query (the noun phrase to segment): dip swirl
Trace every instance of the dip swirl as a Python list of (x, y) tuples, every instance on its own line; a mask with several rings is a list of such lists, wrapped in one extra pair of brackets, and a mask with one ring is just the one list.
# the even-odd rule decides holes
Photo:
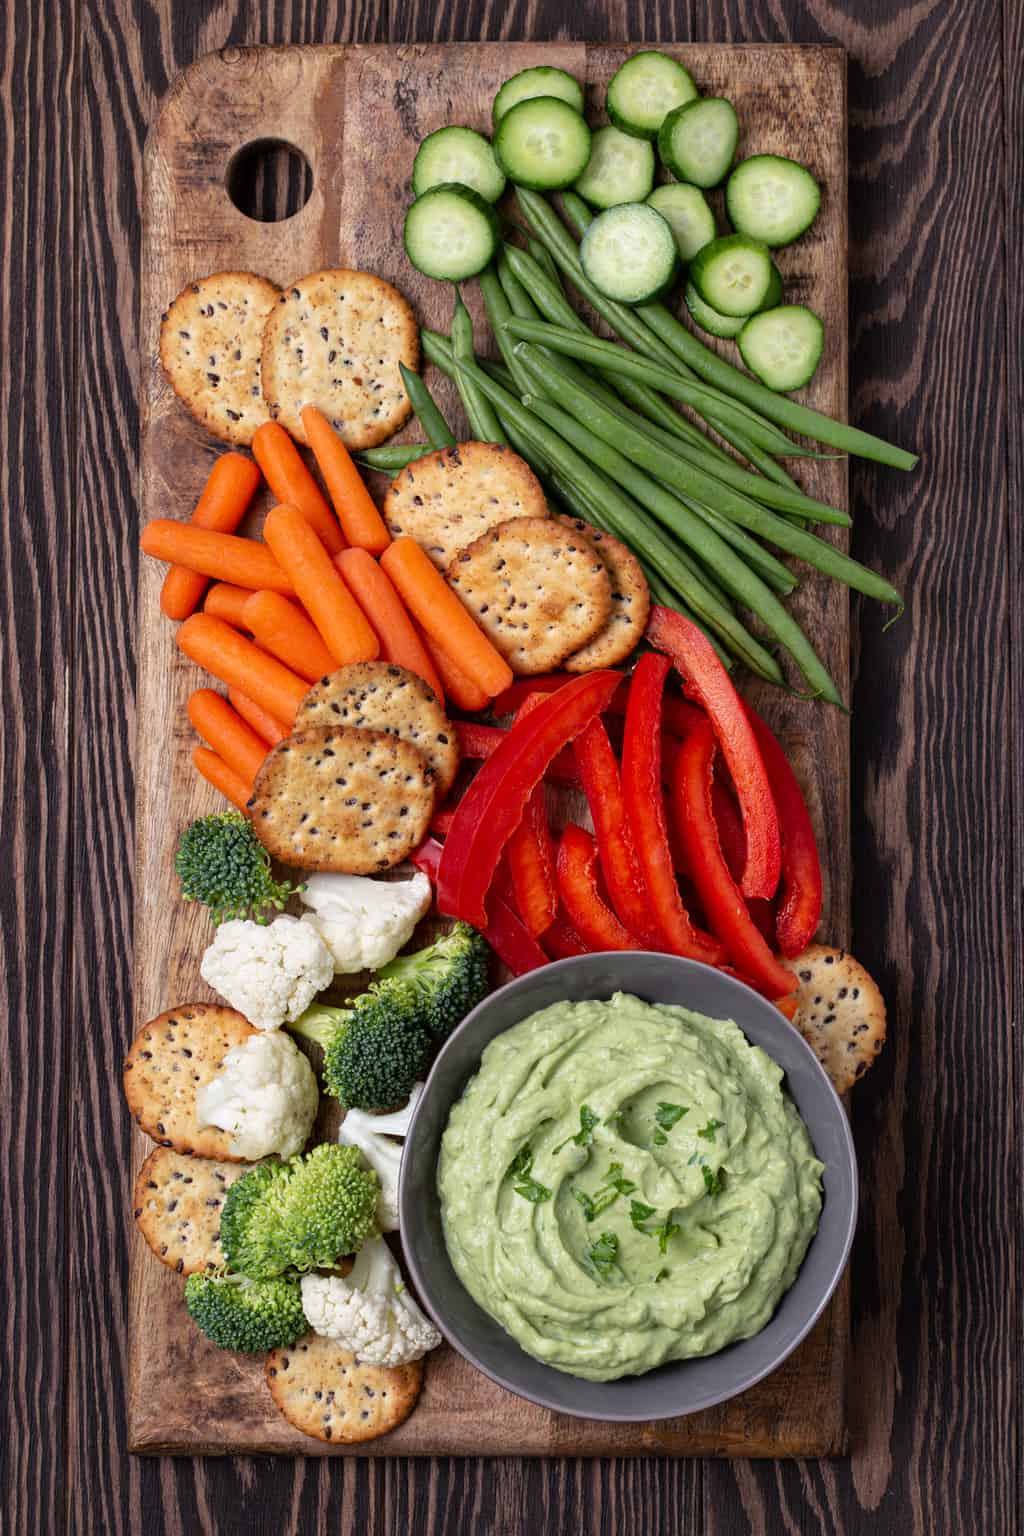
[(557, 1369), (595, 1381), (642, 1373), (668, 1361), (707, 1355), (762, 1329), (796, 1276), (821, 1215), (821, 1163), (816, 1159), (805, 1125), (782, 1087), (783, 1071), (731, 1022), (617, 993), (609, 1002), (556, 1003), (508, 1030), (486, 1047), (479, 1070), (450, 1112), (437, 1168), (445, 1239), (455, 1271), (475, 1300), (531, 1354)]

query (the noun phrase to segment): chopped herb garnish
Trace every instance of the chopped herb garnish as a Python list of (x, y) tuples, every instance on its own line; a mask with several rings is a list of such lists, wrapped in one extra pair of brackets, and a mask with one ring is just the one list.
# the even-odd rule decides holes
[(673, 1222), (670, 1218), (666, 1218), (665, 1222), (653, 1229), (652, 1235), (658, 1235), (659, 1250), (662, 1254), (666, 1253), (669, 1240), (680, 1230), (679, 1225)]
[(618, 1194), (625, 1195), (631, 1194), (636, 1187), (634, 1182), (622, 1176), (623, 1164), (616, 1162), (610, 1164), (605, 1177), (606, 1183), (615, 1189)]
[(697, 1131), (698, 1137), (710, 1141), (714, 1140), (716, 1131), (725, 1124), (712, 1116), (704, 1126)]
[(687, 1166), (694, 1166), (695, 1164), (699, 1164), (703, 1165), (706, 1160), (700, 1152), (695, 1151), (687, 1161)]
[(662, 1267), (655, 1276), (655, 1283), (659, 1283), (664, 1279), (669, 1277), (670, 1273), (669, 1269)]
[(573, 1196), (583, 1208), (585, 1221), (590, 1222), (616, 1201), (619, 1195), (628, 1195), (636, 1188), (636, 1184), (622, 1176), (622, 1163), (611, 1163), (605, 1176), (606, 1182), (591, 1195), (574, 1186), (572, 1190)]
[(525, 1144), (516, 1154), (506, 1171), (505, 1177), (514, 1181), (515, 1193), (532, 1203), (540, 1203), (551, 1198), (552, 1191), (530, 1176), (533, 1163), (533, 1153), (529, 1144)]
[(724, 1175), (721, 1169), (714, 1171), (705, 1164), (702, 1168), (706, 1194), (711, 1197), (719, 1194), (724, 1186)]
[(607, 1278), (617, 1264), (619, 1243), (616, 1234), (605, 1232), (588, 1248), (588, 1257), (594, 1268), (603, 1278)]
[(654, 1114), (657, 1128), (653, 1139), (654, 1145), (664, 1145), (667, 1140), (667, 1133), (689, 1112), (688, 1107), (660, 1101)]
[(590, 1145), (593, 1139), (593, 1131), (600, 1122), (600, 1117), (585, 1103), (580, 1110), (580, 1130), (553, 1149), (555, 1155), (567, 1145), (571, 1143), (581, 1147)]
[(634, 1227), (642, 1231), (648, 1231), (643, 1225), (651, 1216), (656, 1215), (656, 1208), (637, 1200), (632, 1200), (630, 1204), (630, 1218)]

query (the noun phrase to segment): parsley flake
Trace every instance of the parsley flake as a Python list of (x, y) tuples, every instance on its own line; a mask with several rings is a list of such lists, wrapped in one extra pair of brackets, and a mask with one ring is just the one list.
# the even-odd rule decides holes
[(616, 1234), (605, 1232), (589, 1247), (587, 1256), (597, 1273), (603, 1278), (608, 1278), (617, 1265), (619, 1243)]
[(571, 1143), (583, 1147), (588, 1146), (592, 1143), (594, 1130), (600, 1123), (600, 1117), (585, 1103), (580, 1109), (580, 1130), (553, 1149), (553, 1154), (557, 1154), (567, 1145)]
[(713, 1117), (708, 1120), (708, 1123), (697, 1131), (697, 1136), (708, 1141), (714, 1140), (716, 1131), (723, 1126), (725, 1123)]
[(532, 1203), (541, 1203), (551, 1198), (552, 1191), (531, 1176), (533, 1161), (532, 1149), (528, 1143), (519, 1149), (506, 1171), (505, 1177), (513, 1181), (515, 1193)]
[(702, 1168), (706, 1195), (711, 1196), (719, 1195), (724, 1186), (724, 1175), (721, 1169), (714, 1171), (705, 1164)]
[(664, 1279), (669, 1277), (670, 1273), (669, 1269), (662, 1267), (657, 1273), (654, 1278), (656, 1283), (660, 1283)]
[(666, 1253), (669, 1240), (680, 1231), (680, 1226), (673, 1222), (670, 1218), (666, 1218), (665, 1222), (653, 1229), (652, 1235), (658, 1235), (659, 1250), (662, 1255)]
[(651, 1217), (656, 1214), (656, 1208), (638, 1200), (632, 1200), (630, 1204), (630, 1218), (633, 1225), (638, 1231), (647, 1231), (643, 1224)]
[(667, 1141), (667, 1134), (689, 1111), (688, 1107), (666, 1102), (659, 1102), (655, 1114), (655, 1120), (658, 1128), (655, 1132), (653, 1139), (653, 1145), (664, 1145)]

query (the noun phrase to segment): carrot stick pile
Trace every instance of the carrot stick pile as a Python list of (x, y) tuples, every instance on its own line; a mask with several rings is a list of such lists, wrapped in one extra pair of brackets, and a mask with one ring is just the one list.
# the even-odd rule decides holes
[[(188, 523), (160, 517), (146, 525), (140, 541), (143, 552), (170, 565), (159, 597), (162, 613), (179, 624), (175, 640), (183, 653), (225, 687), (227, 695), (200, 687), (189, 698), (188, 716), (202, 743), (193, 749), (193, 763), (200, 774), (244, 812), (265, 753), (287, 737), (310, 684), (340, 666), (379, 657), (419, 674), (443, 702), (467, 712), (479, 711), (513, 682), (510, 669), (431, 561), (411, 538), (393, 540), (350, 454), (326, 418), (314, 407), (303, 409), (303, 423), (327, 497), (288, 433), (277, 422), (264, 423), (253, 436), (253, 460), (235, 451), (218, 457)], [(263, 481), (276, 500), (258, 539), (239, 530)]]

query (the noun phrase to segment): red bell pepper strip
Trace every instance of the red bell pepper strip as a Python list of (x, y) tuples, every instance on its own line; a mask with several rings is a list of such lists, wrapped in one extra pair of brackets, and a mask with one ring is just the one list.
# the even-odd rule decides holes
[[(517, 976), (548, 963), (548, 957), (501, 896), (496, 895), (491, 898), (491, 909), (489, 921), (479, 929), (487, 943), (503, 962)], [(428, 837), (410, 857), (410, 861), (430, 878), (435, 885), (444, 847), (434, 838)]]
[(543, 946), (552, 959), (560, 959), (593, 952), (586, 944), (573, 927), (564, 913), (560, 913), (543, 935)]
[(443, 851), (438, 877), (438, 897), (441, 910), (481, 927), (486, 926), (486, 899), (499, 859), (512, 833), (522, 818), (527, 800), (555, 757), (603, 711), (618, 681), (617, 673), (601, 670), (580, 676), (548, 697), (524, 720), (516, 726), (485, 762), (461, 800)]
[[(554, 922), (558, 907), (558, 894), (555, 869), (555, 852), (545, 804), (543, 785), (538, 783), (527, 801), (522, 820), (509, 839), (506, 852), (507, 864), (516, 906), (529, 932), (536, 938)], [(515, 726), (526, 719), (542, 701), (544, 695), (534, 694), (526, 697), (517, 714)]]
[(728, 869), (719, 841), (712, 803), (712, 789), (716, 741), (710, 719), (688, 736), (680, 751), (672, 794), (673, 808), (686, 853), (689, 874), (696, 887), (710, 928), (722, 941), (732, 962), (760, 989), (766, 990), (773, 999), (793, 991), (797, 979), (775, 959), (768, 944), (752, 921), (741, 894)]
[(450, 829), (455, 812), (455, 807), (435, 811), (430, 823), (430, 830), (435, 836), (446, 837)]
[[(453, 722), (462, 757), (472, 760), (487, 760), (508, 737), (509, 731), (502, 727), (458, 720)], [(563, 751), (556, 755), (549, 766), (545, 776), (560, 783), (579, 788), (581, 784), (578, 768), (570, 751)]]
[(662, 935), (662, 941), (668, 951), (716, 965), (725, 956), (721, 945), (695, 928), (684, 906), (675, 877), (668, 836), (661, 781), (661, 704), (670, 662), (664, 657), (650, 652), (642, 657), (633, 676), (625, 723), (622, 763), (622, 782), (625, 806), (641, 871), (644, 876), (648, 908)]
[(499, 716), (516, 713), (525, 700), (539, 693), (550, 694), (572, 680), (573, 674), (565, 672), (555, 672), (546, 674), (537, 674), (517, 680), (491, 701), (491, 707), (494, 713)]
[(596, 870), (598, 851), (594, 838), (582, 828), (571, 823), (564, 828), (559, 844), (557, 859), (558, 892), (570, 922), (584, 942), (595, 951), (644, 949), (644, 943), (623, 925), (613, 911), (606, 905), (598, 891)]
[(578, 764), (592, 819), (602, 874), (615, 912), (623, 926), (643, 942), (644, 948), (661, 948), (661, 934), (649, 910), (644, 882), (626, 813), (618, 764), (603, 722), (597, 718), (575, 741), (573, 750)]
[(737, 794), (746, 836), (746, 859), (740, 886), (744, 896), (772, 898), (780, 881), (781, 857), (779, 824), (772, 790), (758, 743), (742, 702), (707, 637), (685, 617), (660, 605), (652, 605), (645, 636), (655, 648), (669, 656), (682, 677), (687, 693), (703, 706), (711, 720)]
[[(716, 773), (711, 792), (713, 812), (721, 849), (726, 865), (733, 880), (739, 882), (745, 862), (746, 842), (741, 817), (733, 795)], [(776, 920), (774, 902), (761, 898), (748, 898), (746, 904), (749, 915), (770, 948), (774, 945)]]
[(813, 939), (820, 920), (823, 895), (822, 871), (812, 822), (799, 782), (780, 744), (768, 726), (751, 707), (746, 706), (746, 712), (763, 758), (777, 809), (782, 845), (782, 898), (776, 921), (778, 943), (783, 954), (791, 958), (801, 953)]

